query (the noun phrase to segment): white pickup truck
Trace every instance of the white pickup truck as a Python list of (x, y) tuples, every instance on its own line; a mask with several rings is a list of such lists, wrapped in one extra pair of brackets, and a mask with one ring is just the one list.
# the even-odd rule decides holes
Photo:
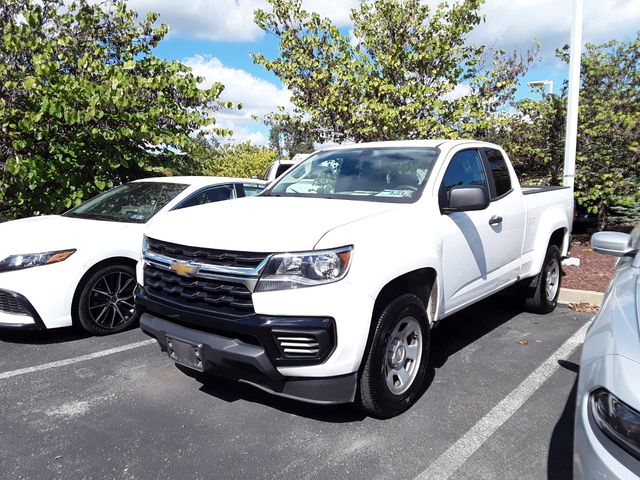
[(372, 416), (390, 417), (408, 408), (418, 398), (429, 360), (431, 328), (445, 317), (507, 287), (523, 297), (526, 308), (539, 313), (551, 312), (556, 306), (561, 277), (561, 258), (567, 253), (573, 206), (571, 190), (560, 187), (522, 188), (504, 151), (496, 145), (474, 141), (430, 141), (425, 140), (359, 144), (322, 149), (296, 166), (258, 196), (220, 204), (205, 205), (170, 213), (147, 228), (138, 274), (140, 288), (136, 297), (142, 331), (153, 337), (177, 364), (247, 382), (276, 394), (322, 404), (356, 402)]

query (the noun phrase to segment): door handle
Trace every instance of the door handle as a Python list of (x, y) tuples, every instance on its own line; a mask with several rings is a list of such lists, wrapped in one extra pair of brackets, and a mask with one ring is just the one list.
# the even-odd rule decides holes
[(494, 226), (498, 225), (502, 223), (503, 219), (501, 216), (497, 216), (493, 215), (489, 220), (489, 224), (490, 226)]

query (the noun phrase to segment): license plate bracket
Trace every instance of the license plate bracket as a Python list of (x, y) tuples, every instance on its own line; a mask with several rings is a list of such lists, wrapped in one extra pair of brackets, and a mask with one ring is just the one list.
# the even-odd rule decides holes
[(204, 371), (203, 358), (203, 346), (204, 345), (173, 337), (167, 335), (166, 338), (168, 356), (175, 362), (186, 367), (199, 371)]

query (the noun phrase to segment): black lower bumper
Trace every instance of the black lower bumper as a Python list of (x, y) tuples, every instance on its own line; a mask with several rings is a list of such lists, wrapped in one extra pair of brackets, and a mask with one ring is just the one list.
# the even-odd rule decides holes
[[(21, 294), (8, 290), (0, 289), (0, 311), (11, 314), (20, 315), (26, 315), (30, 317), (34, 320), (34, 323), (25, 324), (21, 323), (14, 324), (4, 323), (0, 325), (1, 328), (15, 329), (20, 330), (46, 330), (46, 327), (40, 316), (29, 300)], [(9, 310), (9, 301), (11, 301), (11, 307)], [(7, 302), (7, 306), (3, 305)]]
[(354, 401), (357, 382), (357, 373), (333, 377), (306, 378), (300, 377), (284, 377), (278, 371), (270, 357), (262, 346), (246, 343), (241, 340), (204, 331), (171, 322), (149, 313), (141, 313), (140, 326), (143, 332), (157, 339), (163, 351), (167, 351), (167, 337), (180, 339), (202, 345), (201, 353), (202, 369), (207, 372), (252, 384), (262, 389), (278, 395), (314, 403), (324, 404), (348, 403)]

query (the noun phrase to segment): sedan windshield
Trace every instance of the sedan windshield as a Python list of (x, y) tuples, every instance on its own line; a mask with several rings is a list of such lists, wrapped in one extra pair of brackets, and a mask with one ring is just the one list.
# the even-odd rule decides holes
[(132, 223), (145, 223), (180, 193), (187, 188), (187, 185), (167, 182), (133, 182), (118, 186), (93, 198), (65, 213), (64, 216), (97, 220)]
[(439, 151), (435, 148), (417, 147), (406, 148), (396, 147), (374, 148), (369, 147), (337, 150), (322, 152), (312, 156), (291, 170), (278, 181), (265, 195), (272, 196), (299, 196), (380, 201), (400, 203), (412, 203), (418, 198), (425, 184)]

